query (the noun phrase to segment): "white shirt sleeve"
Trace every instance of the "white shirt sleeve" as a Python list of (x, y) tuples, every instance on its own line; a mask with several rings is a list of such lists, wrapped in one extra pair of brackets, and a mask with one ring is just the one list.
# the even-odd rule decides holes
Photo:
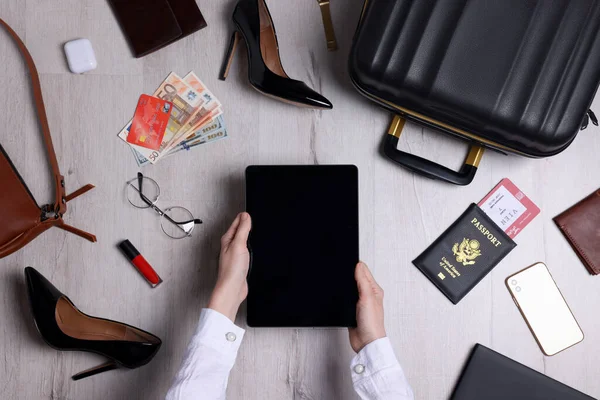
[(199, 325), (189, 344), (183, 359), (182, 365), (174, 380), (173, 384), (166, 396), (166, 400), (194, 400), (198, 399), (209, 400), (225, 400), (227, 384), (230, 372), (235, 362), (240, 345), (244, 335), (245, 331), (234, 324), (226, 317), (220, 313), (211, 309), (202, 309), (200, 316)]
[(363, 400), (413, 400), (414, 396), (411, 388), (396, 357), (389, 338), (385, 337), (374, 341), (364, 347), (353, 359), (351, 363), (351, 372), (354, 389)]

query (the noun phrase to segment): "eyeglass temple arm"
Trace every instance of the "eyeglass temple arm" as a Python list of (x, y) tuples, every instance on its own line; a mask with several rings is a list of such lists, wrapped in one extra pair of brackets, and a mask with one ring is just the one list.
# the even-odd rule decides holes
[(161, 216), (165, 217), (168, 221), (174, 224), (174, 225), (188, 236), (190, 236), (191, 232), (186, 231), (182, 226), (191, 222), (194, 222), (194, 224), (202, 224), (202, 221), (199, 219), (194, 219), (186, 221), (180, 222), (178, 222), (174, 220), (161, 210), (157, 207), (153, 206), (157, 212), (162, 213)]
[(136, 188), (139, 194), (141, 199), (147, 204), (152, 207), (155, 207), (151, 201), (143, 194), (143, 181), (144, 175), (140, 172), (137, 173), (138, 184), (138, 188)]
[(199, 219), (195, 219), (179, 222), (174, 220), (161, 210), (159, 208), (157, 211), (161, 212), (162, 213), (161, 215), (167, 219), (167, 220), (176, 225), (184, 225), (192, 222), (195, 224), (201, 224), (204, 222), (203, 221)]
[[(203, 222), (202, 220), (198, 219), (194, 219), (183, 221), (177, 221), (173, 219), (167, 214), (157, 206), (153, 204), (151, 204), (152, 209), (153, 209), (161, 216), (165, 218), (170, 222), (176, 225), (183, 225), (187, 224), (191, 222), (194, 222), (194, 224), (202, 224)], [(143, 194), (141, 195), (145, 197)]]

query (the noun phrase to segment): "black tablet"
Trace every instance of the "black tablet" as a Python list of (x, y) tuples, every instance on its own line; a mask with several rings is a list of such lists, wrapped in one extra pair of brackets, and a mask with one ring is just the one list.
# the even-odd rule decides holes
[(356, 306), (358, 294), (354, 271), (359, 258), (358, 205), (358, 169), (351, 165), (329, 165), (325, 166), (249, 166), (246, 170), (246, 208), (252, 219), (252, 228), (249, 240), (251, 263), (248, 279), (249, 291), (247, 302), (247, 323), (253, 327), (345, 327), (356, 326)]

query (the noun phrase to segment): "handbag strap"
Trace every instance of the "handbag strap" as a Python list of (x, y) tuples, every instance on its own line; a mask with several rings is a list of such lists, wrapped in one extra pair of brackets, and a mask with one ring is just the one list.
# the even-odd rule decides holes
[(40, 126), (41, 128), (48, 157), (55, 183), (55, 207), (58, 214), (62, 215), (66, 210), (66, 204), (62, 201), (65, 197), (64, 178), (61, 174), (59, 168), (51, 137), (48, 121), (44, 105), (38, 72), (34, 62), (30, 54), (25, 45), (16, 33), (4, 20), (0, 19), (0, 23), (10, 35), (17, 45), (26, 62), (29, 72), (32, 84), (34, 101)]

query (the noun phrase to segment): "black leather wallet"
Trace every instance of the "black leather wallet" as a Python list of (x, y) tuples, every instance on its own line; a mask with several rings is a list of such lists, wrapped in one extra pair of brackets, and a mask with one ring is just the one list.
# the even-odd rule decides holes
[(412, 263), (453, 303), (456, 304), (504, 258), (517, 244), (508, 236), (475, 204), (471, 204), (467, 210), (437, 239), (420, 255)]
[(195, 0), (109, 0), (116, 16), (129, 42), (135, 57), (142, 57), (203, 28), (207, 25), (197, 5)]

